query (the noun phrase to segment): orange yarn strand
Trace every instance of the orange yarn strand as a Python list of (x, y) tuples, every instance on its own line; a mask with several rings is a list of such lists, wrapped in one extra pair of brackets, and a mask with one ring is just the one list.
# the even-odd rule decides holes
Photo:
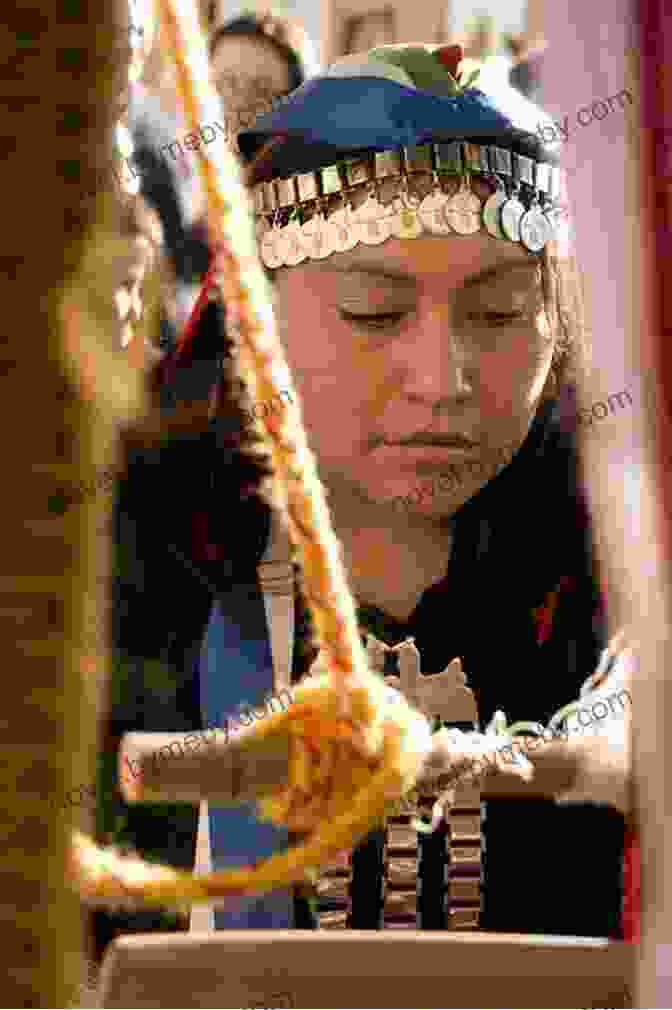
[[(241, 183), (237, 159), (231, 150), (204, 152), (198, 166), (206, 193), (208, 227), (212, 246), (218, 256), (220, 267), (216, 280), (227, 306), (227, 324), (236, 323), (240, 334), (241, 373), (255, 401), (283, 403), (273, 425), (264, 425), (261, 429), (270, 450), (273, 465), (275, 498), (288, 519), (289, 534), (298, 551), (303, 570), (305, 593), (334, 685), (341, 698), (343, 714), (348, 713), (348, 680), (366, 677), (367, 665), (358, 630), (354, 604), (348, 588), (339, 546), (333, 533), (323, 490), (312, 454), (308, 447), (297, 403), (285, 404), (279, 396), (280, 378), (289, 372), (270, 310), (266, 281), (257, 256), (248, 196)], [(191, 129), (196, 130), (203, 117), (190, 65), (203, 64), (203, 78), (207, 79), (207, 54), (197, 29), (182, 30), (171, 0), (157, 0), (175, 60), (178, 91)], [(185, 53), (184, 40), (196, 50), (189, 63)], [(244, 209), (236, 223), (234, 207)], [(226, 181), (228, 202), (222, 193)]]
[[(208, 231), (218, 267), (212, 274), (225, 302), (228, 336), (238, 331), (242, 376), (255, 401), (280, 403), (273, 425), (258, 426), (272, 457), (274, 505), (287, 517), (288, 528), (303, 569), (304, 592), (316, 626), (326, 670), (303, 681), (294, 688), (295, 704), (254, 727), (257, 739), (278, 735), (290, 738), (288, 780), (258, 803), (263, 818), (309, 835), (301, 845), (275, 854), (256, 866), (219, 871), (200, 878), (136, 859), (123, 859), (80, 835), (75, 835), (71, 866), (83, 896), (111, 901), (122, 896), (159, 904), (204, 901), (224, 895), (261, 892), (304, 879), (311, 868), (319, 867), (367, 833), (413, 784), (431, 739), (427, 721), (369, 671), (337, 542), (295, 396), (288, 407), (279, 392), (288, 388), (289, 371), (273, 321), (265, 278), (258, 260), (247, 194), (241, 185), (237, 160), (227, 148), (203, 154), (199, 166), (206, 193)], [(211, 92), (198, 99), (199, 84), (189, 69), (201, 65), (203, 81), (208, 79), (207, 55), (195, 11), (175, 13), (172, 0), (156, 0), (168, 42), (174, 52), (178, 89), (191, 130), (196, 131)]]

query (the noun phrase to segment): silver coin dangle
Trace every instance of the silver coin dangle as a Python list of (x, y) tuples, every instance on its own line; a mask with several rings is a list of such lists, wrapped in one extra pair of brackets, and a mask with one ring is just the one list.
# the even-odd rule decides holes
[(548, 220), (536, 203), (520, 218), (520, 239), (525, 248), (534, 253), (541, 252), (552, 235), (552, 230)]
[(418, 216), (424, 227), (429, 233), (437, 235), (451, 235), (452, 229), (445, 215), (446, 206), (449, 202), (449, 197), (442, 191), (438, 174), (434, 172), (434, 190), (422, 199), (417, 209)]
[(412, 201), (408, 189), (408, 180), (404, 176), (402, 192), (394, 201), (394, 212), (391, 217), (391, 234), (400, 239), (412, 239), (420, 237), (424, 231), (423, 223), (418, 214), (418, 201)]
[(313, 217), (301, 226), (301, 237), (303, 246), (307, 254), (311, 259), (320, 260), (327, 258), (336, 250), (333, 225), (325, 217), (322, 209), (319, 205)]
[(391, 218), (385, 214), (385, 209), (371, 190), (364, 203), (354, 212), (360, 227), (360, 241), (368, 245), (379, 245), (386, 241), (391, 235)]
[(520, 241), (520, 222), (523, 216), (526, 212), (526, 208), (514, 194), (502, 204), (500, 212), (500, 221), (502, 230), (506, 238), (514, 242)]
[(294, 217), (282, 230), (282, 237), (277, 243), (279, 251), (283, 258), (283, 265), (295, 266), (306, 260), (307, 256), (307, 252), (304, 246), (301, 225), (297, 217)]
[(444, 213), (447, 221), (454, 232), (463, 235), (476, 234), (481, 228), (481, 202), (478, 196), (471, 191), (468, 177), (463, 177), (458, 192), (449, 199), (445, 207)]
[(492, 237), (505, 240), (506, 236), (501, 226), (501, 208), (508, 201), (508, 196), (504, 188), (498, 185), (496, 191), (490, 195), (483, 206), (482, 212), (483, 222), (486, 230)]
[(355, 247), (361, 241), (361, 225), (349, 204), (345, 202), (343, 207), (331, 214), (328, 220), (333, 229), (334, 251), (339, 252), (346, 252)]
[(268, 269), (276, 269), (283, 265), (282, 247), (281, 242), (282, 229), (277, 226), (277, 217), (273, 222), (270, 229), (264, 234), (260, 244), (260, 253), (262, 261)]

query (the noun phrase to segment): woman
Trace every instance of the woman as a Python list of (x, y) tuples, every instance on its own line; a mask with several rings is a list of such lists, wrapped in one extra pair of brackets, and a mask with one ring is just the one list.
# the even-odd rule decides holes
[(266, 14), (246, 14), (230, 20), (219, 21), (212, 13), (208, 45), (210, 60), (211, 81), (221, 98), (227, 132), (233, 144), (240, 129), (253, 123), (259, 114), (268, 110), (275, 101), (301, 86), (306, 78), (307, 40), (301, 26), (285, 18)]
[[(593, 618), (598, 603), (580, 510), (572, 442), (559, 424), (559, 394), (579, 362), (579, 320), (570, 316), (567, 252), (551, 239), (539, 254), (539, 236), (528, 234), (544, 196), (533, 184), (545, 180), (549, 156), (531, 138), (542, 113), (501, 88), (488, 106), (469, 92), (451, 99), (442, 75), (450, 48), (432, 63), (421, 49), (393, 47), (342, 61), (238, 138), (244, 154), (257, 157), (252, 173), (258, 207), (280, 218), (262, 241), (262, 255), (274, 271), (278, 318), (312, 446), (316, 451), (364, 625), (391, 644), (413, 635), (427, 673), (439, 672), (455, 654), (461, 656), (484, 723), (501, 707), (512, 717), (544, 721), (577, 691), (595, 665), (600, 642)], [(482, 927), (494, 929), (615, 935), (618, 929), (621, 826), (619, 814), (596, 807), (560, 809), (549, 803), (487, 803)], [(342, 251), (305, 255), (288, 244), (321, 224), (309, 173), (322, 169), (322, 207), (332, 224), (348, 213), (361, 221), (335, 237), (322, 230)], [(376, 926), (385, 910), (380, 892), (360, 901), (354, 881), (351, 925)], [(528, 217), (508, 222), (523, 212), (496, 189), (511, 183), (502, 149), (510, 152)], [(587, 829), (605, 839), (599, 868), (586, 869), (580, 838)], [(430, 898), (422, 887), (424, 925), (439, 925), (445, 918), (440, 888)], [(382, 840), (370, 843), (360, 880), (382, 877)], [(425, 492), (403, 511), (389, 506), (416, 488)], [(350, 184), (346, 210), (331, 165), (339, 165), (340, 182)], [(595, 895), (589, 909), (577, 895), (579, 880)], [(498, 674), (502, 658), (515, 667), (515, 677)], [(383, 232), (366, 237), (369, 220)], [(452, 140), (479, 145), (457, 151)], [(551, 872), (544, 857), (557, 846)], [(436, 206), (444, 210), (437, 224), (432, 221)], [(553, 894), (540, 906), (534, 895)]]
[[(593, 671), (605, 641), (572, 434), (560, 420), (560, 396), (581, 363), (580, 323), (574, 311), (571, 266), (555, 217), (558, 176), (536, 130), (543, 114), (499, 81), (495, 95), (455, 85), (460, 50), (389, 47), (345, 59), (300, 89), (238, 139), (242, 152), (253, 161), (251, 183), (260, 220), (262, 258), (272, 273), (279, 324), (356, 598), (362, 627), (391, 646), (412, 636), (422, 657), (422, 674), (437, 674), (460, 655), (484, 727), (499, 708), (513, 718), (547, 722)], [(588, 804), (562, 808), (551, 801), (497, 800), (483, 804), (482, 840), (471, 838), (472, 878), (482, 861), (482, 892), (463, 901), (446, 892), (446, 834), (440, 830), (419, 840), (417, 904), (414, 856), (399, 859), (380, 829), (353, 853), (351, 883), (334, 873), (321, 882), (322, 924), (372, 929), (405, 925), (444, 929), (458, 925), (516, 932), (620, 936), (623, 818), (616, 810)], [(256, 568), (268, 543), (269, 510), (259, 495), (259, 460), (236, 444), (234, 415), (242, 407), (231, 385), (221, 391), (212, 460), (217, 480), (197, 546), (188, 547), (189, 575), (171, 560), (171, 598), (186, 599), (180, 586), (200, 586), (187, 605), (162, 614), (162, 628), (176, 632), (172, 647), (185, 702), (175, 729), (213, 719), (273, 684), (246, 683), (241, 656), (273, 678)], [(239, 904), (219, 913), (217, 925), (317, 925), (304, 893), (283, 909)], [(299, 594), (291, 676), (303, 675), (315, 655)], [(250, 824), (243, 851), (249, 858), (288, 844)], [(214, 864), (241, 859), (216, 824), (219, 812), (210, 812)], [(145, 702), (141, 729), (161, 729), (179, 714), (164, 707), (159, 725)], [(185, 534), (186, 501), (166, 520), (172, 536)], [(146, 559), (166, 543), (150, 531), (139, 546)], [(184, 841), (184, 862), (193, 850), (193, 816)], [(462, 871), (455, 848), (447, 868), (455, 880)], [(128, 834), (142, 848), (141, 829)], [(586, 839), (599, 857), (586, 858)]]

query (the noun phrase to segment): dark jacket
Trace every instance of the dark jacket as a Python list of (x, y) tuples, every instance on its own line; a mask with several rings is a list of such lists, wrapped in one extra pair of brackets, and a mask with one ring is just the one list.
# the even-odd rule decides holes
[[(452, 657), (459, 656), (478, 701), (482, 727), (499, 707), (513, 720), (526, 719), (544, 722), (565, 703), (578, 697), (580, 685), (595, 667), (604, 641), (603, 617), (596, 585), (589, 526), (578, 486), (573, 437), (562, 430), (557, 402), (543, 406), (525, 443), (511, 464), (455, 515), (453, 550), (446, 578), (426, 591), (410, 620), (401, 624), (359, 601), (361, 622), (390, 645), (412, 634), (423, 658), (423, 673), (440, 672)], [(181, 867), (193, 866), (197, 815), (192, 806), (124, 806), (111, 784), (115, 749), (124, 731), (163, 731), (201, 728), (195, 662), (216, 591), (228, 585), (253, 580), (268, 536), (269, 512), (255, 495), (242, 501), (238, 490), (245, 484), (244, 465), (223, 447), (221, 427), (179, 438), (131, 457), (116, 510), (119, 560), (115, 585), (115, 693), (106, 748), (107, 782), (103, 784), (100, 829), (150, 855)], [(491, 801), (486, 804), (482, 928), (501, 931), (607, 936), (620, 936), (623, 819), (613, 809), (589, 805), (562, 808), (549, 801)], [(356, 854), (349, 924), (356, 928), (377, 928), (380, 924), (384, 852), (380, 833), (374, 833)], [(443, 928), (441, 909), (442, 875), (428, 865), (421, 903), (424, 927)], [(295, 679), (305, 672), (315, 656), (304, 606), (297, 600), (299, 611), (294, 660)], [(158, 918), (145, 916), (123, 916), (123, 930), (157, 928)], [(117, 931), (122, 920), (103, 917)]]

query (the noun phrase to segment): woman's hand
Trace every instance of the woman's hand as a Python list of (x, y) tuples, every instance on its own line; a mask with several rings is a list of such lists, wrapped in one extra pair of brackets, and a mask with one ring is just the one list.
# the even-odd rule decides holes
[(630, 809), (631, 735), (632, 674), (635, 668), (636, 656), (631, 646), (627, 644), (623, 635), (618, 635), (605, 652), (597, 671), (585, 686), (575, 712), (568, 720), (568, 738), (565, 746), (577, 761), (577, 775), (571, 787), (556, 797), (561, 802), (606, 802), (627, 815)]

